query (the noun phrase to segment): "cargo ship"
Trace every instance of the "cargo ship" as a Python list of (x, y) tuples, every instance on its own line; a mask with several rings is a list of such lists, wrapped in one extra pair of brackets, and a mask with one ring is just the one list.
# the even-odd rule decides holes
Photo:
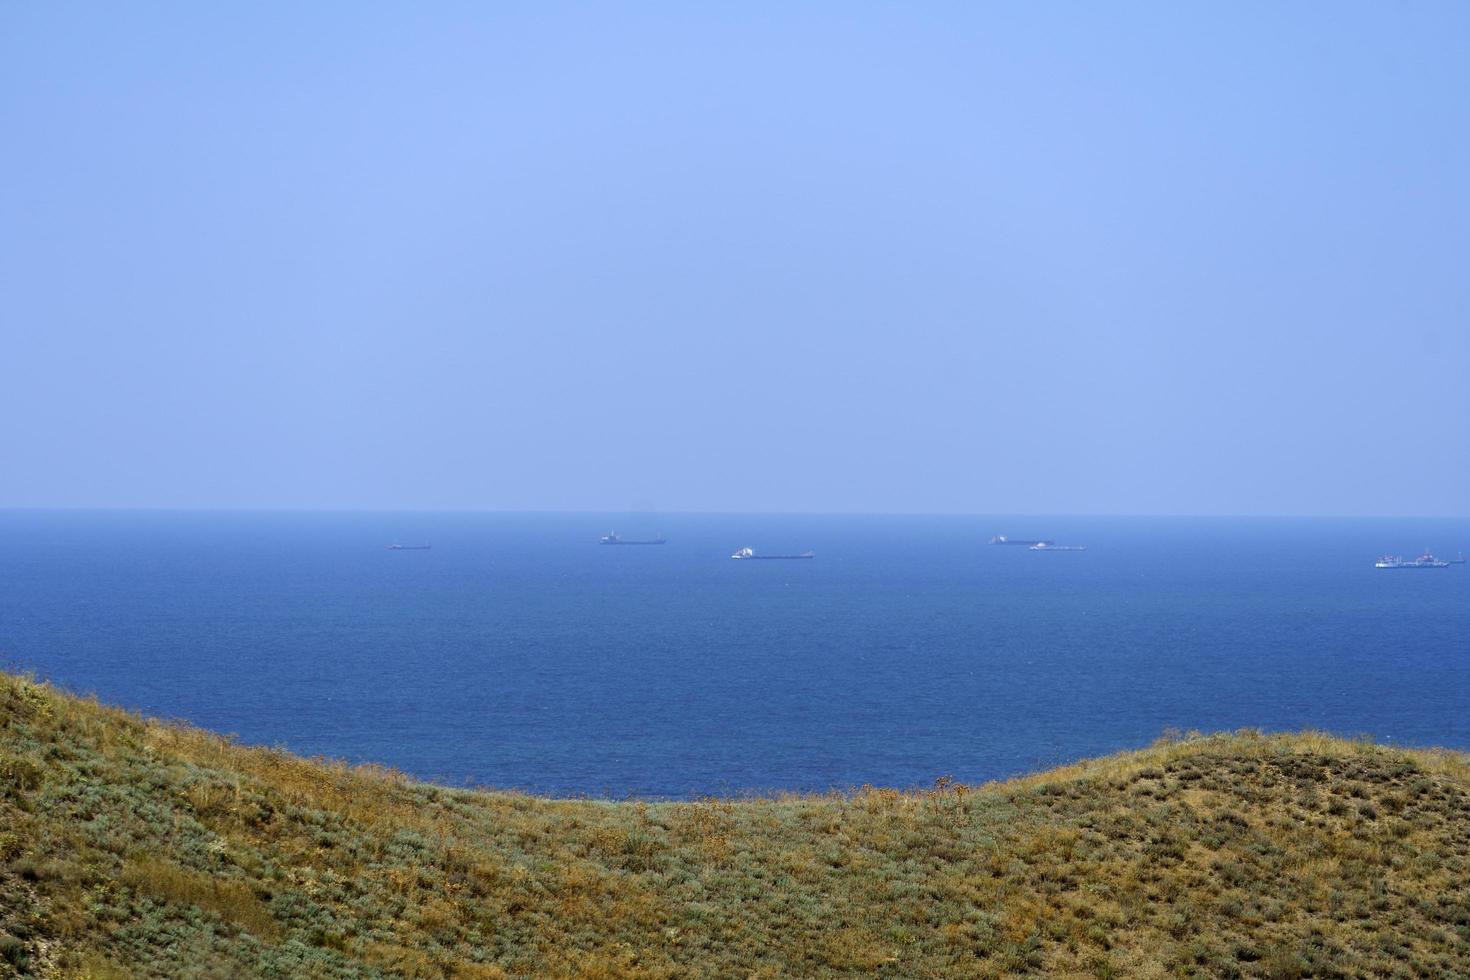
[(1049, 551), (1078, 552), (1087, 551), (1086, 546), (1072, 545), (1060, 545), (1050, 542), (1042, 541), (1030, 546), (1029, 550), (1034, 551)]
[(1042, 539), (1021, 539), (1009, 538), (1003, 534), (992, 537), (988, 543), (992, 545), (1004, 545), (1034, 547), (1040, 545), (1050, 547), (1055, 545), (1054, 541)]
[(1424, 553), (1409, 562), (1400, 556), (1386, 555), (1379, 558), (1373, 567), (1381, 569), (1434, 568), (1445, 568), (1453, 564), (1463, 564), (1463, 558), (1452, 562), (1436, 558), (1427, 548)]
[(665, 539), (660, 535), (654, 539), (632, 540), (623, 539), (615, 532), (610, 532), (599, 539), (600, 544), (605, 545), (662, 545), (666, 543)]
[(814, 558), (814, 553), (810, 551), (793, 555), (757, 555), (749, 546), (738, 550), (729, 557), (736, 560), (748, 559), (753, 560), (757, 559), (764, 560), (789, 560), (810, 559)]

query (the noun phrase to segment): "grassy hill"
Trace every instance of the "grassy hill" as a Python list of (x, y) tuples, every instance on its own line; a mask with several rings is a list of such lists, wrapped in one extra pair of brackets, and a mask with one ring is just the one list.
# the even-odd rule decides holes
[(1470, 759), (1457, 753), (1397, 750), (1314, 735), (1237, 734), (1187, 739), (982, 788), (945, 784), (917, 794), (865, 788), (848, 794), (683, 803), (564, 801), (440, 788), (392, 775), (238, 746), (204, 731), (149, 721), (9, 675), (0, 675), (0, 976), (152, 977), (851, 976), (1080, 976), (1442, 977), (1470, 975)]

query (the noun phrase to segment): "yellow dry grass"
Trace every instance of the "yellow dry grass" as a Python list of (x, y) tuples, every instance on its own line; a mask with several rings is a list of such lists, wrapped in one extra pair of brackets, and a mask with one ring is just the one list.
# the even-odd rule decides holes
[(1392, 749), (1317, 733), (1196, 735), (979, 788), (942, 781), (926, 793), (866, 787), (847, 793), (732, 801), (614, 803), (456, 790), (417, 783), (399, 774), (241, 746), (189, 727), (150, 721), (16, 677), (0, 674), (0, 975), (167, 977), (175, 976), (458, 977), (910, 976), (1251, 977), (1470, 975), (1470, 758), (1450, 751)]

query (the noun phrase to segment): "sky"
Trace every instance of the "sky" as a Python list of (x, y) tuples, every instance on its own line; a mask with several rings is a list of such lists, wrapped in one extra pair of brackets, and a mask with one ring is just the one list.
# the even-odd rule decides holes
[(140, 3), (0, 3), (0, 507), (111, 507), (1470, 516), (1470, 3), (1448, 2), (585, 4), (540, 3)]

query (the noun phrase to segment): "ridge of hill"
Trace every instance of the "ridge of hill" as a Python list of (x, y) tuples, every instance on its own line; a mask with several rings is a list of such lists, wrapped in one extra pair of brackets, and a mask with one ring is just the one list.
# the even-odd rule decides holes
[(0, 674), (0, 977), (620, 977), (757, 976), (1393, 977), (1470, 976), (1470, 756), (1442, 750), (1405, 750), (1314, 734), (1266, 735), (1254, 732), (1189, 737), (980, 788), (941, 780), (929, 791), (864, 788), (838, 793), (692, 802), (563, 800), (426, 785), (394, 773), (244, 746), (196, 728), (147, 719), (10, 674)]

